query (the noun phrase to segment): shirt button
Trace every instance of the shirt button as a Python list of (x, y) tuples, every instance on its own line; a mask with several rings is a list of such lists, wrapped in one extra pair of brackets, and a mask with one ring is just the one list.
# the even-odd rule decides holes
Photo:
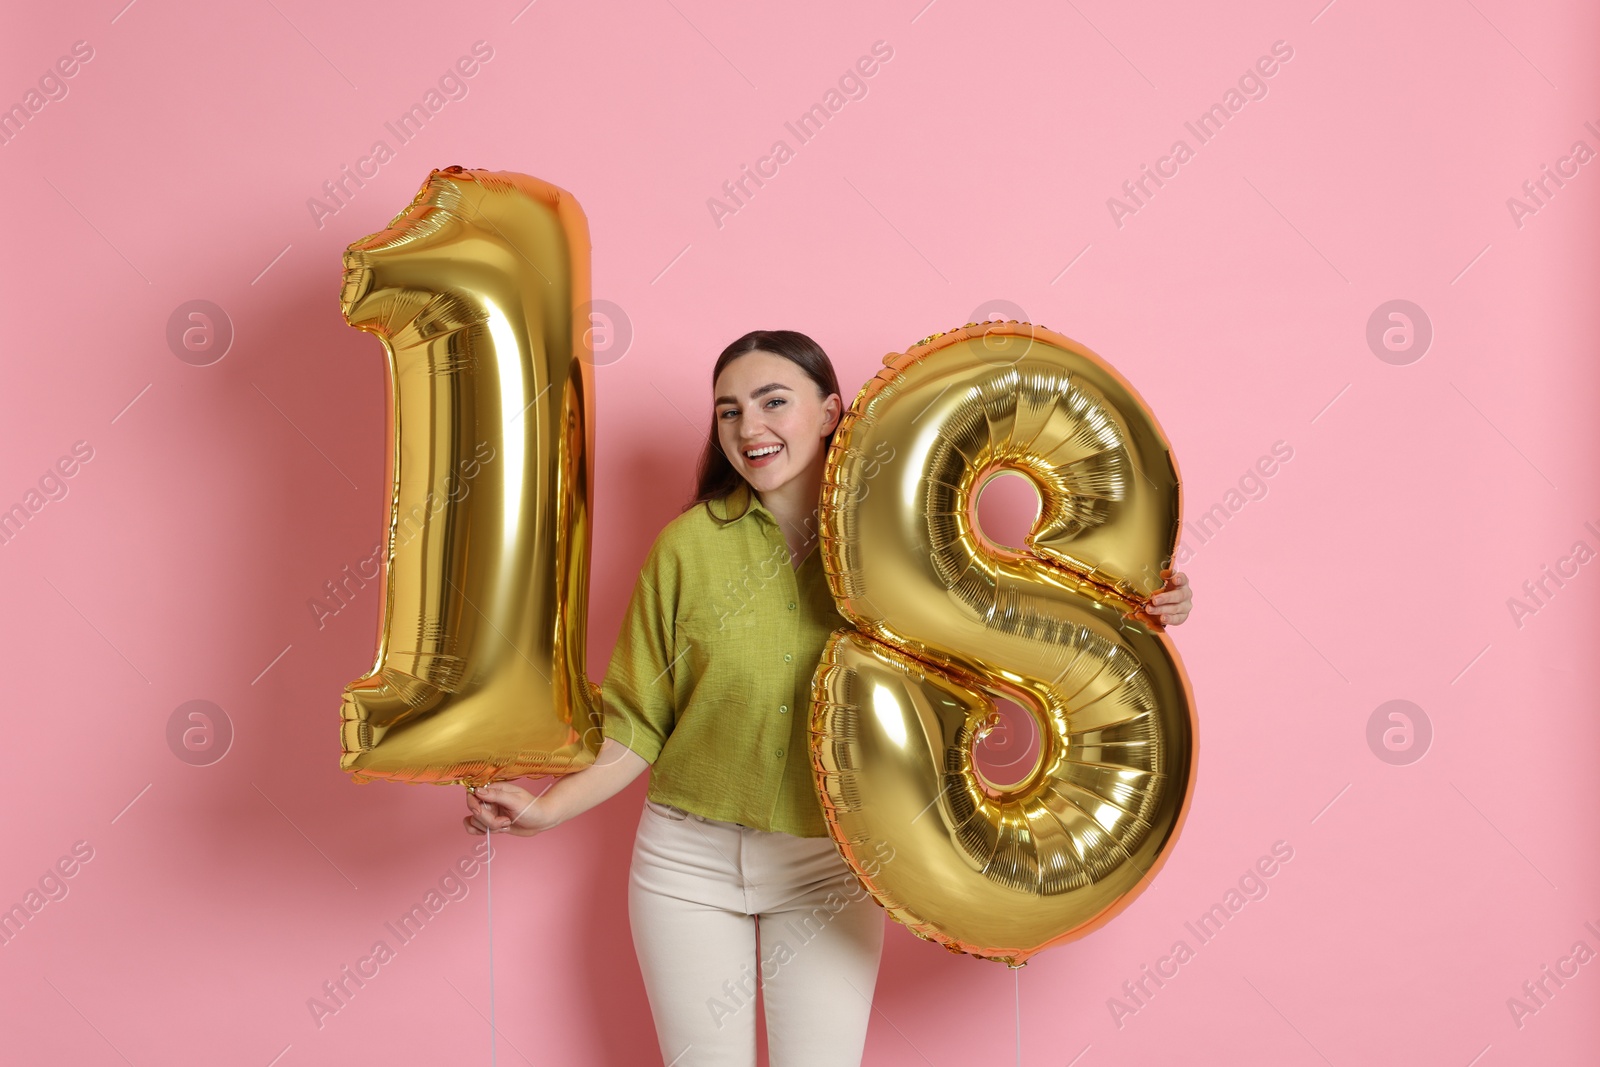
[(784, 705), (780, 705), (779, 709), (780, 713), (786, 713), (788, 709), (786, 704)]
[(796, 608), (796, 604), (793, 600), (788, 603), (788, 609), (793, 610)]
[(783, 752), (781, 748), (776, 750), (775, 755), (782, 758)]
[(785, 662), (792, 662), (792, 655), (786, 653), (783, 658)]

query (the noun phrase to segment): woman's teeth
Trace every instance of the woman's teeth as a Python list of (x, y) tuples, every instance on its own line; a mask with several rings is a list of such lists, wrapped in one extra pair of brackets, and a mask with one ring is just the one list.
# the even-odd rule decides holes
[(769, 455), (774, 454), (781, 449), (782, 445), (772, 445), (745, 452), (746, 457), (753, 460), (763, 458)]

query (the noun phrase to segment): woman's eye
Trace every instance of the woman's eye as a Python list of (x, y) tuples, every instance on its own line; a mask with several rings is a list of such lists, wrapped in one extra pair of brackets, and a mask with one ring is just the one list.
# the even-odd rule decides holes
[(774, 398), (768, 403), (776, 404), (780, 404), (784, 402), (783, 398)]

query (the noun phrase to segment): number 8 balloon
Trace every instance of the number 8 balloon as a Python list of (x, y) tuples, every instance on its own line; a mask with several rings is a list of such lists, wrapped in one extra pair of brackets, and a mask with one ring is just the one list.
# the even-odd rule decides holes
[(449, 168), (431, 173), (411, 205), (383, 230), (348, 247), (341, 304), (349, 324), (379, 337), (389, 358), (388, 524), (376, 664), (344, 689), (341, 767), (359, 782), (375, 779), (475, 785), (498, 779), (566, 773), (591, 764), (601, 742), (599, 690), (585, 676), (593, 450), (593, 372), (587, 349), (590, 247), (586, 217), (569, 193), (526, 175)]
[[(1192, 794), (1197, 754), (1192, 693), (1175, 648), (1144, 604), (1165, 582), (1180, 523), (1180, 482), (1168, 442), (1129, 383), (1087, 349), (1042, 327), (1012, 322), (973, 325), (927, 338), (903, 354), (891, 353), (842, 419), (826, 461), (820, 539), (831, 591), (853, 628), (834, 631), (815, 674), (810, 724), (812, 768), (831, 837), (872, 896), (911, 931), (950, 949), (1019, 966), (1040, 950), (1083, 935), (1110, 920), (1151, 882), (1178, 837)], [(994, 784), (978, 773), (972, 749), (994, 719), (993, 696), (1012, 699), (1038, 721), (1038, 757), (1021, 781)], [(1004, 467), (1025, 475), (1037, 487), (1043, 505), (1021, 552), (989, 542), (973, 519), (975, 498), (989, 477)]]

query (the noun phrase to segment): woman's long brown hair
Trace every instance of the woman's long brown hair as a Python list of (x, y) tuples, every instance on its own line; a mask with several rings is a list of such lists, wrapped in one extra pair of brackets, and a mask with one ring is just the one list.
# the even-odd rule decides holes
[[(713, 385), (724, 368), (739, 356), (755, 351), (766, 352), (789, 360), (801, 368), (816, 385), (822, 398), (840, 391), (835, 370), (825, 351), (809, 336), (792, 330), (758, 330), (743, 335), (724, 349), (712, 370), (711, 381)], [(696, 494), (681, 511), (725, 497), (746, 481), (732, 465), (721, 448), (715, 407), (713, 407), (710, 430), (698, 465)], [(831, 445), (837, 425), (822, 444), (825, 451)], [(713, 521), (733, 521), (720, 519), (707, 507)]]

